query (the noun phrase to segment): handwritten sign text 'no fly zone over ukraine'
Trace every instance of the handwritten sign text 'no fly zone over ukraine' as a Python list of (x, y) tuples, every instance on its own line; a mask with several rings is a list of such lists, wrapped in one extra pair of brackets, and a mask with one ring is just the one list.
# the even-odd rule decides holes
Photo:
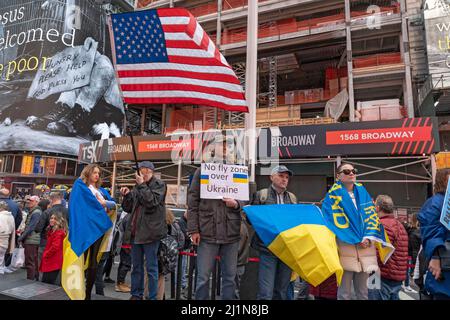
[(202, 199), (214, 199), (231, 198), (236, 200), (249, 201), (248, 167), (244, 166), (213, 163), (202, 163), (201, 168), (200, 185), (201, 183), (201, 191), (200, 195)]

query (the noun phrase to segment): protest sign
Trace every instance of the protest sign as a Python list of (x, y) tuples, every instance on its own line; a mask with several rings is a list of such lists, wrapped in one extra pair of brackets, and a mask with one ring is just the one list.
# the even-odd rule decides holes
[(446, 193), (442, 210), (440, 220), (443, 225), (449, 230), (450, 230), (450, 179), (449, 179), (446, 191)]
[(244, 166), (213, 163), (202, 163), (201, 168), (201, 178), (200, 176), (201, 192), (200, 197), (203, 199), (214, 199), (231, 198), (236, 200), (249, 201), (248, 168), (249, 167)]

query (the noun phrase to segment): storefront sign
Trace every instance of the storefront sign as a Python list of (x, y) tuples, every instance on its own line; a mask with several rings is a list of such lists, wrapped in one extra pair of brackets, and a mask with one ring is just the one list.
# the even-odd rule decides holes
[[(274, 159), (276, 157), (282, 158), (321, 157), (343, 155), (418, 155), (435, 153), (439, 151), (439, 142), (437, 118), (414, 118), (408, 119), (366, 122), (352, 122), (323, 125), (314, 125), (292, 126), (259, 129), (258, 148), (258, 160)], [(226, 131), (183, 136), (170, 136), (158, 135), (134, 137), (138, 160), (174, 160), (181, 159), (189, 161), (202, 160), (199, 156), (212, 150), (212, 142), (215, 136), (222, 134), (226, 137), (233, 137), (234, 143), (227, 145), (227, 153), (234, 152), (238, 153), (237, 159), (243, 159), (245, 134), (244, 130), (228, 130)], [(100, 140), (80, 145), (78, 160), (86, 163), (105, 162), (120, 160), (134, 160), (130, 137)]]
[[(294, 158), (314, 156), (359, 155), (410, 155), (429, 154), (439, 151), (439, 144), (437, 128), (437, 118), (414, 118), (409, 119), (381, 121), (342, 123), (326, 125), (316, 125), (279, 127), (275, 135), (271, 129), (263, 129), (267, 142), (266, 148), (259, 143), (260, 151), (258, 155), (260, 159), (268, 159), (277, 154), (280, 158)], [(267, 152), (261, 152), (264, 148)]]

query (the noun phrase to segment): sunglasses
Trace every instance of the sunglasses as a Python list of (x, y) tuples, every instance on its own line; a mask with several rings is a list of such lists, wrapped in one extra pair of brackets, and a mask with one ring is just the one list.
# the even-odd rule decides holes
[(358, 173), (358, 170), (356, 169), (344, 169), (341, 171), (337, 173), (341, 174), (339, 173), (344, 173), (346, 175), (350, 175), (351, 173), (356, 174)]

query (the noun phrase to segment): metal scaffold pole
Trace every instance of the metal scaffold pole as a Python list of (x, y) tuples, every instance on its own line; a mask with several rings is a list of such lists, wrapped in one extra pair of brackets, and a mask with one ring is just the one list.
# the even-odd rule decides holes
[(248, 3), (247, 37), (246, 75), (246, 88), (245, 92), (247, 104), (250, 112), (246, 114), (245, 125), (247, 136), (246, 150), (250, 171), (250, 182), (255, 182), (256, 150), (256, 104), (257, 82), (257, 51), (258, 29), (258, 4), (257, 0), (250, 0)]

